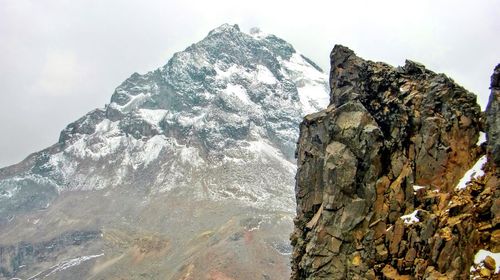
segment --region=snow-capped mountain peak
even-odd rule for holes
[[[237,25],[224,24],[208,33],[207,37],[173,56],[165,66],[142,75],[135,73],[118,86],[106,108],[94,110],[62,130],[58,145],[35,155],[34,163],[12,176],[4,176],[0,182],[0,188],[14,194],[20,187],[11,180],[28,180],[58,191],[101,189],[118,186],[125,186],[147,188],[149,193],[165,192],[174,189],[195,193],[200,197],[210,197],[214,199],[237,198],[256,205],[264,205],[268,199],[276,199],[281,202],[272,206],[293,210],[293,193],[294,153],[299,123],[304,115],[325,108],[328,102],[327,76],[311,61],[298,53],[287,41],[253,28],[249,34],[240,31]],[[272,184],[257,179],[265,173]]]
[[[174,55],[165,66],[145,74],[134,73],[117,87],[106,107],[93,110],[69,125],[61,133],[57,144],[31,155],[21,163],[0,170],[0,252],[0,278],[47,279],[89,278],[166,279],[211,279],[222,273],[238,272],[238,279],[255,279],[255,271],[260,271],[265,279],[282,279],[288,277],[290,246],[288,240],[295,208],[294,189],[295,163],[294,154],[300,122],[305,114],[325,108],[329,100],[327,76],[312,62],[300,54],[287,42],[275,36],[254,30],[247,34],[234,25],[222,25],[212,31],[201,41]]]

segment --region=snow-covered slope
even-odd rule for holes
[[[142,75],[135,73],[116,88],[107,107],[94,110],[67,126],[61,133],[58,143],[42,151],[33,154],[21,163],[0,170],[0,252],[0,279],[27,278],[42,275],[48,279],[80,278],[85,279],[223,279],[255,279],[255,271],[261,271],[263,279],[282,279],[288,277],[290,245],[288,240],[295,208],[294,197],[295,160],[294,155],[300,121],[304,115],[325,108],[328,102],[327,76],[312,62],[294,50],[290,44],[273,35],[265,34],[255,29],[248,34],[240,31],[238,26],[222,25],[201,41],[174,55],[165,66]],[[76,263],[83,256],[100,256]],[[53,269],[69,263],[64,269]]]
[[[255,29],[249,34],[240,31],[238,27],[226,24],[210,32],[205,39],[174,55],[165,66],[143,75],[135,73],[117,88],[106,108],[92,111],[63,130],[56,146],[32,156],[30,163],[15,172],[0,171],[0,203],[24,193],[23,188],[33,188],[33,184],[42,185],[54,192],[101,189],[126,185],[136,188],[147,188],[150,194],[169,191],[190,192],[195,197],[209,197],[215,199],[237,199],[247,203],[293,210],[293,175],[295,171],[293,156],[298,133],[298,125],[303,115],[323,109],[328,103],[327,76],[311,61],[295,51],[291,45],[276,36],[265,34]],[[46,205],[54,196],[49,194],[40,205]]]

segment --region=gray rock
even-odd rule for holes
[[[491,92],[486,110],[487,125],[486,134],[487,139],[488,151],[490,157],[496,165],[496,166],[500,166],[500,64],[495,67],[493,75],[491,77],[491,84],[490,86]]]

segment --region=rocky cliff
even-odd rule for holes
[[[486,111],[486,129],[487,133],[486,135],[488,142],[488,151],[490,158],[494,162],[496,166],[500,166],[500,64],[495,67],[494,72],[491,78],[491,86],[490,84],[491,92]]]
[[[301,126],[297,153],[298,169],[296,180],[297,216],[295,220],[295,230],[291,238],[293,247],[292,279],[468,279],[471,268],[480,277],[489,277],[497,270],[491,258],[486,258],[489,265],[473,258],[479,249],[499,252],[499,229],[498,176],[492,159],[498,157],[498,66],[492,79],[492,96],[487,113],[489,161],[482,171],[481,167],[486,161],[485,146],[477,142],[484,125],[482,114],[474,95],[458,85],[445,75],[432,72],[416,62],[406,61],[404,66],[395,68],[384,63],[363,60],[348,48],[336,45],[331,53],[330,104],[326,110],[306,116]]]

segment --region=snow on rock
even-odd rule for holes
[[[214,69],[217,74],[215,79],[225,81],[230,80],[230,79],[233,75],[237,75],[244,76],[248,75],[245,68],[242,66],[234,64],[230,65],[229,67],[222,64],[217,64]]]
[[[321,71],[314,67],[308,62],[304,58],[300,53],[294,53],[289,60],[283,61],[284,67],[290,76],[295,80],[301,80],[320,81],[324,80],[327,75]]]
[[[278,162],[288,170],[295,173],[296,168],[295,164],[285,159],[281,151],[267,142],[263,139],[257,139],[259,140],[247,142],[249,144],[246,148],[250,153],[266,162],[266,158],[274,159]]]
[[[96,255],[92,255],[79,257],[67,260],[66,260],[51,267],[49,269],[42,272],[27,279],[29,280],[33,280],[40,279],[37,277],[42,276],[45,278],[56,273],[81,264],[84,262],[100,257],[104,256],[104,254],[100,254]]]
[[[482,169],[483,165],[486,163],[487,159],[486,155],[485,155],[478,159],[478,160],[471,169],[467,171],[461,179],[456,187],[456,189],[460,190],[465,188],[468,183],[472,180],[482,176],[484,175],[484,173]]]
[[[426,186],[414,185],[413,188],[415,192],[421,189],[423,189],[428,188]]]
[[[272,85],[276,84],[278,82],[275,77],[272,73],[267,67],[262,65],[258,65],[257,67],[256,80],[262,83]]]
[[[289,61],[283,61],[285,72],[285,74],[296,83],[301,105],[305,114],[313,113],[317,111],[318,107],[323,109],[327,107],[329,103],[329,95],[325,95],[324,93],[329,91],[327,86],[328,84],[328,76],[324,73],[314,67],[304,59],[302,55],[296,53],[292,55]]]
[[[481,144],[486,142],[486,133],[482,132],[479,132],[479,134],[478,141],[476,145],[480,146]]]
[[[181,161],[185,164],[188,164],[194,167],[198,167],[204,163],[204,161],[199,154],[198,149],[197,149],[193,147],[188,147],[183,145],[179,145],[180,147],[180,157]]]
[[[325,90],[322,84],[306,84],[303,86],[298,88],[301,103],[305,114],[308,114],[316,112],[318,107],[326,108],[328,104],[329,100],[325,98],[326,99],[318,99],[317,97],[323,94]]]
[[[154,110],[150,109],[139,109],[138,114],[139,112],[140,117],[146,121],[154,125],[158,125],[163,119],[167,114],[168,112],[167,110],[157,109]]]
[[[400,218],[403,219],[404,223],[408,225],[418,222],[419,222],[419,220],[417,216],[418,210],[415,210],[415,211],[409,214],[401,216]]]
[[[159,157],[160,152],[163,150],[166,145],[166,137],[161,135],[156,135],[151,138],[144,144],[142,149],[140,149],[138,155],[139,155],[136,161],[138,162],[142,162],[145,166],[149,165],[149,164]]]
[[[104,134],[107,136],[115,136],[120,135],[120,131],[118,126],[118,122],[113,122],[108,119],[104,119],[104,120],[96,125],[95,133],[93,134]]]
[[[475,264],[480,266],[481,267],[483,262],[487,256],[488,256],[494,259],[496,263],[496,266],[495,273],[500,273],[500,253],[493,253],[489,251],[481,249],[476,253],[476,254],[474,257],[474,262]],[[471,270],[475,269],[472,266]]]
[[[1,194],[0,192],[0,197],[9,198],[11,198],[13,195],[13,193],[9,191],[5,190],[3,190]]]
[[[177,123],[183,127],[193,127],[197,128],[203,126],[203,120],[206,114],[202,113],[203,114],[197,115],[190,114],[178,115],[174,117],[169,117],[169,119],[174,119],[176,118]]]
[[[236,85],[229,83],[224,91],[224,92],[230,96],[236,97],[238,99],[246,105],[248,105],[252,104],[252,101],[250,100],[248,95],[245,89],[240,85]]]
[[[146,100],[149,96],[149,95],[142,93],[139,94],[134,96],[132,96],[130,97],[130,101],[127,103],[123,105],[117,105],[116,103],[112,103],[109,105],[114,106],[114,107],[123,111],[127,111],[138,107],[142,105]]]
[[[76,157],[81,159],[90,158],[97,160],[108,155],[110,155],[117,151],[117,150],[120,145],[122,140],[122,136],[117,136],[113,137],[98,137],[93,139],[97,142],[89,145],[91,137],[83,137],[71,145],[66,151],[66,152],[70,153]]]

